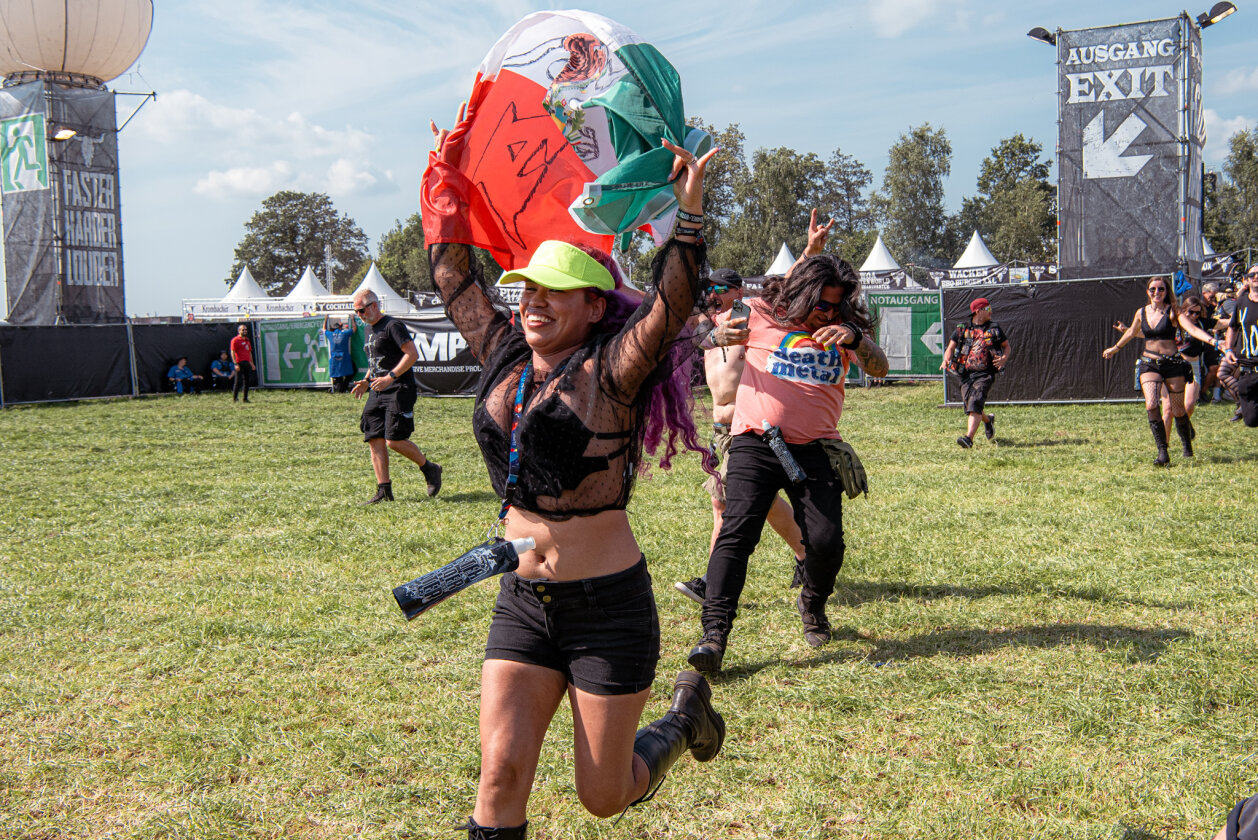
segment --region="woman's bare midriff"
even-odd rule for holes
[[[1174,356],[1179,352],[1175,341],[1169,340],[1146,340],[1144,346],[1142,355],[1148,358],[1154,358],[1158,356]]]
[[[513,507],[508,513],[505,535],[508,539],[531,537],[537,542],[535,548],[522,554],[517,572],[522,578],[566,581],[603,576],[622,571],[638,563],[641,553],[624,510],[609,510],[587,516],[577,516],[561,521],[548,520],[528,511]]]

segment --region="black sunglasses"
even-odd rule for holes
[[[819,300],[813,310],[827,314],[838,310],[841,304],[823,300]]]
[[[364,306],[360,308],[358,307],[354,307],[354,311],[360,315],[372,306],[379,302],[377,301],[371,301]]]

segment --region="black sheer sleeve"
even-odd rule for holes
[[[675,340],[692,313],[699,294],[700,270],[706,258],[706,250],[704,246],[671,239],[653,261],[654,288],[619,333],[608,342],[601,378],[607,394],[627,403],[634,401],[643,383],[662,365],[667,363]]]
[[[495,307],[486,286],[481,265],[468,245],[451,243],[434,245],[429,248],[430,269],[434,284],[445,305],[447,316],[463,336],[475,357],[483,364],[510,330],[510,320]]]

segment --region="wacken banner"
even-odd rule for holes
[[[890,271],[864,271],[860,273],[862,289],[866,291],[882,291],[919,290],[924,287],[902,269]]]
[[[1206,138],[1201,103],[1201,32],[1186,14],[1176,18],[1102,28],[1058,32],[1059,106],[1059,260],[1062,280],[1145,275],[1183,269],[1192,277],[1199,276],[1201,260],[1201,151]]]
[[[1057,265],[1045,263],[1026,263],[1019,265],[1010,263],[1000,265],[977,268],[934,270],[928,272],[932,283],[937,288],[954,288],[967,286],[1037,282],[1059,279]]]

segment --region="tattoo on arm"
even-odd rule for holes
[[[882,378],[887,374],[889,366],[884,351],[867,336],[863,336],[859,345],[853,351],[862,370],[868,375],[875,378]]]

